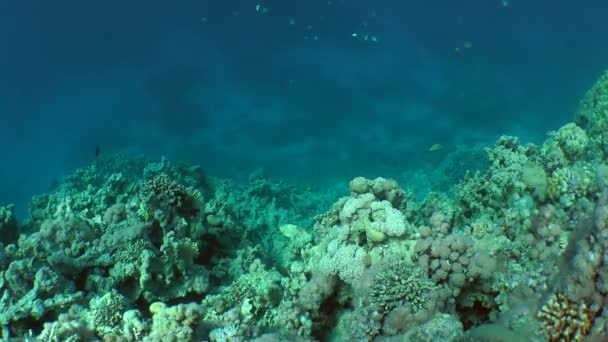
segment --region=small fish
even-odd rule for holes
[[[435,152],[443,150],[443,146],[440,144],[432,144],[428,150],[430,152]]]
[[[101,148],[100,145],[96,145],[95,148],[95,156],[96,158],[100,156],[101,152]]]

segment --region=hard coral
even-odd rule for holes
[[[357,177],[350,181],[349,186],[352,195],[373,194],[376,199],[381,201],[385,200],[391,203],[395,207],[399,208],[403,202],[405,195],[403,191],[399,187],[396,181],[379,177],[373,180],[362,177]]]
[[[587,147],[589,139],[585,131],[574,123],[568,123],[562,127],[556,132],[555,137],[559,144],[559,145],[569,160],[575,160],[581,157],[584,153]]]
[[[395,335],[427,320],[442,307],[447,297],[447,293],[427,277],[426,271],[415,265],[399,262],[400,263],[387,265],[374,274],[373,270],[368,271],[368,275],[371,276],[369,287],[365,286],[363,281],[359,286],[364,288],[359,289],[363,294],[357,306],[352,323],[351,330],[352,338],[358,341],[369,341],[375,336],[382,334],[387,335]]]
[[[164,211],[176,210],[179,215],[190,216],[195,214],[195,206],[199,193],[179,183],[165,174],[160,174],[154,178],[145,182],[142,186],[142,192],[143,198],[147,205],[154,209],[160,209]]]
[[[608,72],[605,72],[597,81],[592,88],[588,90],[581,102],[578,110],[575,116],[575,120],[576,124],[586,130],[587,134],[591,137],[591,142],[597,147],[606,152],[605,133],[608,129]]]
[[[427,270],[430,278],[439,284],[447,284],[456,297],[460,292],[460,288],[464,285],[466,281],[480,278],[492,273],[495,268],[494,258],[485,257],[481,252],[475,252],[472,240],[467,236],[460,233],[453,233],[443,237],[428,237],[420,239],[416,242],[416,252],[415,259],[423,269]],[[423,226],[424,230],[428,229]]]
[[[557,293],[552,296],[536,315],[541,321],[541,327],[544,332],[551,342],[564,341],[564,342],[573,341],[583,341],[586,335],[588,335],[593,325],[594,321],[599,309],[595,305],[590,306],[584,303],[575,303],[571,301],[563,294]]]

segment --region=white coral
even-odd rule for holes
[[[211,341],[216,342],[237,342],[244,341],[242,337],[238,336],[239,331],[238,326],[234,325],[228,325],[228,326],[217,328],[211,331],[209,337]]]
[[[378,201],[371,203],[371,208],[376,214],[375,216],[383,217],[383,219],[372,222],[372,229],[385,233],[389,236],[396,236],[394,237],[402,236],[411,226],[406,220],[404,215],[397,209],[393,208],[390,202],[386,201]],[[378,211],[382,211],[384,213],[377,213]]]
[[[339,214],[339,219],[342,224],[348,224],[352,222],[355,218],[357,210],[368,207],[376,199],[372,193],[366,193],[354,197],[348,198],[341,210]]]
[[[335,253],[329,253],[322,257],[319,264],[320,271],[328,275],[337,275],[344,281],[349,284],[355,284],[363,273],[366,267],[364,259],[367,254],[363,248],[353,245],[343,245],[333,251]]]

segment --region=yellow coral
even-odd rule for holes
[[[590,331],[593,325],[598,309],[585,303],[578,304],[571,301],[564,295],[559,293],[553,295],[541,309],[536,316],[541,320],[541,328],[551,342],[556,342],[583,341],[585,337]]]
[[[550,199],[554,201],[558,200],[560,198],[561,194],[561,183],[560,177],[558,174],[554,173],[548,178],[547,191]]]

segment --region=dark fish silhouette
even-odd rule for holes
[[[101,149],[99,145],[96,145],[95,150],[95,156],[96,158],[99,157],[100,153],[101,153]]]

